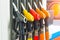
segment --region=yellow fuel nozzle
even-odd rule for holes
[[[27,20],[33,22],[34,21],[34,17],[26,10],[22,2],[21,5],[23,9],[24,16],[25,16]]]
[[[26,40],[33,40],[33,38],[29,38]]]
[[[41,18],[45,19],[46,17],[46,16],[37,6],[35,2],[34,1],[35,8],[36,6],[36,11],[40,16]]]

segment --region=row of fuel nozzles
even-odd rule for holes
[[[50,17],[50,15],[47,10],[44,9],[40,2],[39,3],[41,7],[41,8],[40,10],[35,2],[34,1],[34,5],[36,9],[34,10],[31,6],[29,2],[28,3],[29,8],[30,8],[29,12],[27,11],[22,2],[21,5],[21,6],[23,10],[23,12],[22,10],[23,14],[19,11],[14,2],[12,2],[13,7],[16,12],[18,12],[16,14],[19,20],[20,21],[25,23],[30,22],[36,22],[34,23],[35,25],[35,33],[33,37],[32,36],[28,36],[27,40],[40,40],[38,39],[43,40],[44,40],[44,33],[42,32],[38,35],[37,36],[38,33],[36,28],[38,28],[36,26],[37,22],[36,21],[44,20],[45,19]],[[49,40],[49,32],[46,32],[46,40]],[[40,24],[42,24],[43,24],[43,21],[41,21]],[[41,29],[42,27],[41,31],[43,29],[43,25],[40,26],[42,26]],[[31,31],[29,34],[30,35],[32,35]],[[29,25],[28,24],[28,26],[29,26]],[[46,27],[46,29],[47,29],[47,28]],[[42,23],[41,23],[41,22],[42,22]]]

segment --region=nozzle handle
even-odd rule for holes
[[[43,9],[43,7],[41,3],[40,1],[39,4]]]
[[[18,19],[23,22],[26,23],[27,21],[25,16],[21,13],[19,11],[14,3],[15,2],[12,3],[14,8],[16,12],[15,16],[16,14],[18,18]]]
[[[29,2],[28,1],[28,5],[31,10],[32,8]]]
[[[19,18],[19,20],[25,23],[27,23],[26,17],[22,14],[17,14]]]
[[[19,11],[18,10],[14,2],[12,2],[13,8],[14,6],[15,11]]]
[[[38,8],[35,2],[34,3],[35,7]]]
[[[22,2],[21,1],[21,5],[23,9],[24,11],[25,9],[25,8]]]

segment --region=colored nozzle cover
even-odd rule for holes
[[[49,12],[48,11],[44,9],[40,2],[39,3],[41,7],[41,11],[46,15],[46,18],[49,18],[50,16]]]
[[[42,32],[40,35],[40,40],[44,40],[44,34]]]
[[[45,32],[45,36],[46,40],[49,40],[49,32]]]
[[[39,38],[39,36],[34,36],[34,40],[38,40]]]
[[[36,11],[40,16],[41,18],[45,19],[46,17],[46,15],[41,11],[37,8],[36,7]]]
[[[34,16],[34,20],[40,20],[40,18],[39,14],[38,14],[32,9],[30,9],[30,13]]]
[[[44,19],[45,17],[46,19],[46,16],[37,6],[35,2],[34,3],[35,8],[36,6],[36,11],[40,16],[40,17]]]
[[[33,38],[29,38],[26,40],[33,40]]]
[[[28,5],[30,9],[30,12],[33,16],[35,21],[36,20],[40,20],[40,17],[38,13],[33,9],[32,8],[29,2],[28,1]]]
[[[43,8],[41,7],[42,12],[46,15],[46,19],[48,17],[49,19],[50,15],[49,12]]]
[[[23,12],[27,20],[33,22],[34,21],[34,17],[26,10],[23,10]]]
[[[34,21],[34,17],[26,10],[22,2],[21,5],[23,9],[24,16],[26,17],[27,21],[29,21],[33,22]]]

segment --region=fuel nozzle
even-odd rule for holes
[[[33,16],[35,21],[36,20],[40,20],[40,16],[39,15],[31,6],[29,2],[28,1],[28,5],[30,9],[30,12]]]
[[[41,10],[46,16],[46,18],[49,18],[50,16],[49,12],[46,10],[44,8],[41,3],[40,1],[39,4],[41,6]]]
[[[45,19],[46,17],[46,16],[37,6],[35,2],[34,1],[34,5],[36,9],[36,11],[40,16],[41,18]]]
[[[21,5],[23,9],[23,13],[27,20],[33,22],[34,21],[34,17],[26,10],[22,2]]]
[[[45,23],[45,36],[46,40],[49,40],[49,34],[48,23],[48,18],[50,17],[50,13],[46,10],[45,10],[40,2],[39,3],[41,7],[41,11],[44,12],[45,16],[46,14]]]
[[[19,11],[14,3],[14,1],[12,4],[16,13],[15,15],[18,17],[19,21],[21,21],[25,23],[27,22],[26,17],[21,13]]]
[[[34,23],[34,31],[35,29],[34,34],[34,35],[33,39],[36,40],[38,40],[38,21],[40,20],[40,16],[31,6],[29,2],[28,1],[28,5],[30,9],[30,13],[34,16],[34,20],[33,25]],[[37,31],[36,32],[36,30],[37,30]]]

